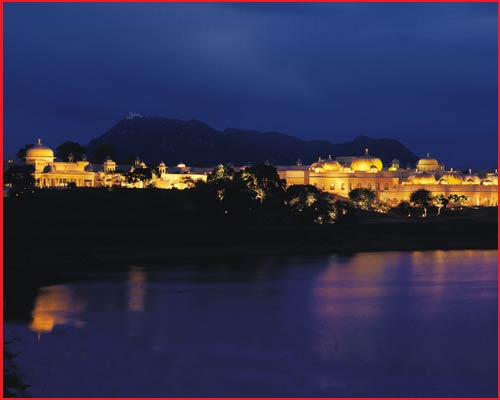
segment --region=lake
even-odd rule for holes
[[[29,320],[11,318],[4,323],[4,334],[21,380],[30,386],[25,394],[37,397],[228,397],[381,397],[497,397],[497,251],[466,251],[430,251],[367,253],[345,256],[243,258],[229,262],[166,266],[161,268],[126,266],[119,271],[59,276],[55,284],[36,288],[26,310]]]

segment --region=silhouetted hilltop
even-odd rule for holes
[[[128,162],[137,156],[150,163],[156,163],[163,160],[167,165],[182,162],[192,165],[213,165],[221,163],[230,163],[241,165],[249,162],[257,163],[269,160],[277,164],[295,164],[299,157],[305,164],[313,163],[319,156],[325,157],[330,154],[334,157],[361,155],[366,147],[370,148],[370,153],[381,158],[384,164],[388,164],[393,158],[397,158],[403,167],[407,164],[414,165],[418,159],[416,155],[397,140],[387,138],[376,139],[365,136],[360,136],[349,142],[337,143],[321,140],[306,141],[292,136],[277,132],[262,132],[229,128],[222,131],[218,131],[204,123],[196,120],[186,121],[176,119],[135,117],[122,120],[105,133],[89,143],[88,153],[95,158],[103,158],[103,149],[109,149],[110,155],[118,162]]]

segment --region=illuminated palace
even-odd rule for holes
[[[454,194],[467,196],[467,200],[465,204],[479,206],[498,206],[498,187],[497,172],[487,174],[482,178],[470,171],[466,175],[452,169],[446,171],[444,166],[428,154],[425,158],[419,159],[415,169],[401,168],[398,160],[394,159],[388,168],[384,168],[382,161],[378,158],[369,154],[369,150],[365,148],[365,154],[357,157],[339,157],[335,160],[330,156],[325,159],[320,158],[310,166],[277,166],[281,178],[286,180],[287,185],[300,184],[308,184],[330,193],[347,197],[350,191],[357,188],[365,188],[374,190],[379,201],[392,205],[396,205],[402,201],[409,201],[411,193],[419,189],[429,190],[434,195],[442,194],[446,196]]]
[[[300,164],[288,166],[276,165],[280,178],[285,180],[287,186],[299,184],[308,184],[330,193],[346,197],[350,191],[356,188],[365,188],[374,190],[379,201],[394,205],[404,200],[408,201],[412,192],[421,189],[429,190],[434,195],[442,194],[446,196],[452,194],[463,195],[468,198],[465,204],[477,206],[498,206],[498,185],[497,172],[487,173],[481,177],[471,172],[464,174],[453,169],[445,170],[444,165],[428,155],[417,162],[416,169],[401,168],[398,160],[393,160],[390,166],[385,168],[381,160],[373,155],[366,149],[365,154],[355,157],[320,158],[310,166]],[[71,155],[67,162],[56,161],[53,151],[42,144],[40,138],[37,144],[26,151],[25,163],[34,166],[35,185],[39,187],[66,187],[71,183],[78,187],[93,187],[114,186],[142,188],[146,185],[141,181],[129,183],[123,173],[133,171],[138,168],[145,168],[146,164],[138,159],[133,165],[118,166],[110,157],[102,164],[92,164],[87,161],[73,161]],[[205,181],[212,168],[192,168],[182,164],[168,168],[163,162],[155,167],[149,186],[166,189],[173,188],[182,189],[188,187],[191,182],[199,180]]]
[[[147,185],[142,181],[128,182],[125,176],[126,172],[133,172],[137,169],[148,167],[142,160],[136,159],[133,165],[119,165],[108,157],[103,164],[93,164],[88,161],[74,161],[72,156],[68,156],[68,161],[56,160],[53,150],[43,145],[39,138],[37,144],[27,149],[24,163],[34,167],[35,186],[42,188],[61,188],[73,185],[77,187],[95,187],[116,186],[134,188],[142,188]],[[192,168],[182,164],[168,168],[162,161],[154,170],[151,181],[152,186],[165,189],[173,188],[184,189],[193,181],[202,180],[206,181],[207,175],[213,168]]]

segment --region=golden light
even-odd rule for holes
[[[52,331],[56,325],[70,324],[78,327],[84,324],[76,315],[84,310],[85,306],[83,302],[76,298],[68,287],[63,285],[45,287],[41,289],[36,299],[34,308],[32,312],[33,319],[29,326],[30,330],[40,333],[48,333]]]

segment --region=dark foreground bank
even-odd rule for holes
[[[4,293],[4,315],[6,320],[29,324],[33,317],[32,311],[41,287],[51,285],[76,283],[88,274],[94,279],[106,279],[105,270],[114,270],[118,273],[129,266],[166,266],[193,263],[205,266],[210,261],[228,261],[270,255],[293,255],[348,254],[378,251],[489,249],[497,249],[497,223],[496,208],[452,212],[446,209],[439,217],[435,216],[426,219],[392,214],[364,213],[357,211],[345,219],[332,224],[317,224],[300,222],[267,210],[259,210],[228,219],[223,215],[204,215],[203,210],[191,202],[186,193],[159,193],[143,191],[126,193],[68,192],[46,192],[37,198],[19,199],[7,199],[4,203],[4,278],[6,283]],[[5,343],[8,352],[4,353],[6,396],[22,395],[32,382],[24,382],[17,372],[18,360],[10,349],[12,343]],[[238,273],[230,261],[232,273]]]
[[[298,218],[280,206],[250,204],[246,209],[239,204],[239,208],[210,207],[210,198],[205,199],[191,191],[106,190],[42,191],[24,197],[4,199],[4,258],[6,270],[21,270],[28,269],[33,271],[93,269],[134,264],[166,264],[202,258],[221,258],[260,255],[291,254],[346,253],[376,251],[442,249],[493,249],[497,247],[497,208],[465,209],[461,211],[444,210],[439,217],[435,215],[425,219],[416,216],[422,214],[415,211],[413,219],[393,212],[384,214],[356,210],[348,207],[348,211],[341,219],[339,215],[334,223],[314,224],[310,218]]]
[[[497,221],[481,222],[450,220],[401,223],[358,223],[338,225],[286,226],[267,225],[263,226],[177,226],[165,228],[152,225],[141,229],[119,229],[111,227],[99,227],[94,230],[87,230],[69,227],[63,230],[53,230],[48,225],[46,230],[27,228],[25,232],[5,233],[5,268],[34,268],[46,271],[52,269],[96,269],[126,264],[165,264],[207,258],[217,259],[230,257],[287,254],[351,253],[373,251],[478,249],[497,249]]]

